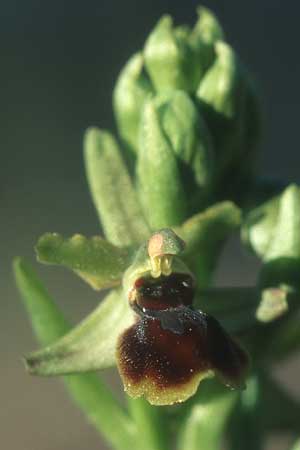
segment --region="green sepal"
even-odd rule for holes
[[[182,258],[187,264],[191,271],[195,274],[199,287],[203,287],[210,283],[217,261],[225,241],[237,228],[240,224],[241,216],[239,208],[231,202],[222,202],[211,207],[187,220],[181,227],[175,229],[176,233],[186,242],[186,248],[183,253]]]
[[[101,222],[105,235],[109,241],[116,245],[125,246],[137,242],[141,242],[148,237],[149,230],[140,208],[136,194],[126,167],[122,159],[118,145],[114,138],[109,132],[100,130],[96,128],[91,128],[86,131],[84,142],[84,150],[86,173],[93,200]]]
[[[299,288],[300,284],[300,236],[299,232],[300,224],[300,188],[296,185],[292,184],[285,189],[282,194],[274,198],[251,211],[245,218],[242,228],[242,239],[264,262],[260,277],[260,284],[263,286],[276,286],[280,284],[285,284],[294,287]]]
[[[206,380],[201,383],[200,388],[193,398],[184,404],[184,415],[180,415],[180,425],[177,447],[178,450],[182,449],[197,450],[215,450],[219,449],[223,440],[229,419],[233,409],[238,399],[238,391],[231,391],[214,380]]]
[[[183,222],[187,214],[187,204],[186,197],[176,156],[169,141],[162,128],[158,112],[157,105],[154,101],[148,101],[145,105],[142,117],[140,135],[140,140],[137,167],[137,185],[142,206],[145,214],[152,230],[178,225]]]
[[[119,133],[126,147],[134,154],[138,152],[138,135],[140,118],[145,100],[153,93],[152,87],[144,68],[144,59],[142,53],[135,53],[130,59],[122,70],[117,80],[113,94],[113,99],[114,111],[118,127]]]
[[[56,233],[47,233],[38,240],[36,247],[37,259],[41,262],[45,263],[62,265],[72,270],[88,283],[96,290],[103,289],[115,286],[121,283],[122,277],[124,272],[130,264],[131,256],[131,252],[124,248],[119,248],[102,238],[98,236],[93,237],[89,239],[81,235],[77,234],[70,238],[66,238]]]
[[[157,92],[167,92],[178,89],[186,90],[188,92],[194,92],[201,77],[201,66],[198,60],[198,55],[195,47],[191,44],[188,33],[182,31],[182,26],[177,30],[173,26],[173,22],[171,16],[163,16],[150,34],[145,44],[144,53],[146,67],[152,82]]]
[[[134,424],[125,412],[110,390],[96,374],[90,373],[72,375],[63,377],[66,386],[71,397],[83,412],[87,418],[112,446],[118,450],[131,450],[134,446],[137,431]],[[32,324],[33,329],[39,341],[43,345],[48,345],[69,331],[70,327],[60,311],[30,266],[21,259],[17,257],[14,262],[14,271],[17,285],[21,294],[26,309]]]
[[[115,366],[115,350],[117,341],[120,334],[134,322],[134,315],[123,295],[122,289],[111,291],[94,311],[78,325],[56,342],[49,346],[43,349],[33,353],[26,358],[27,368],[30,373],[44,376],[68,374],[102,369]]]

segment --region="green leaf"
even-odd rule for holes
[[[144,212],[152,229],[155,230],[180,224],[186,218],[186,198],[176,157],[169,142],[162,129],[155,101],[148,101],[145,106],[142,117],[140,139],[140,145],[137,164],[137,182],[140,198]]]
[[[84,143],[85,148],[84,152],[87,177],[95,206],[102,224],[105,235],[113,244],[122,246],[137,242],[141,242],[148,237],[149,230],[139,206],[138,200],[129,175],[122,159],[117,143],[110,133],[94,128],[89,128],[86,133]]]
[[[119,450],[131,450],[134,448],[135,436],[136,431],[134,425],[121,406],[101,379],[94,374],[89,373],[85,374],[69,376],[64,377],[65,384],[72,398],[85,414],[87,418],[106,439],[114,447]],[[69,330],[69,326],[61,313],[29,265],[25,263],[22,259],[18,258],[14,261],[14,270],[17,284],[30,319],[35,333],[40,343],[46,345],[57,339]]]
[[[179,433],[178,442],[177,446],[178,450],[184,449],[193,450],[217,450],[221,448],[221,444],[231,412],[238,398],[238,391],[231,391],[213,380],[205,380],[201,385],[197,393],[187,405],[185,416],[180,418],[181,427]]]
[[[127,147],[134,155],[138,150],[138,135],[140,119],[145,100],[150,96],[153,91],[151,84],[144,69],[144,59],[142,53],[135,53],[129,60],[121,72],[115,86],[113,96],[114,111],[117,122],[119,133]]]
[[[40,238],[36,246],[37,259],[41,262],[51,264],[57,264],[65,266],[75,272],[95,289],[102,289],[115,286],[121,283],[122,276],[130,263],[131,256],[128,250],[119,248],[98,236],[88,239],[81,235],[77,234],[67,239],[56,233],[47,233]]]
[[[191,271],[195,274],[200,287],[206,286],[210,281],[219,256],[223,246],[224,242],[229,236],[240,224],[240,210],[232,202],[223,202],[213,206],[189,219],[179,228],[175,229],[176,233],[186,242],[186,249],[182,257],[186,262]]]
[[[123,295],[122,289],[118,289],[110,292],[94,311],[78,325],[57,341],[43,349],[29,355],[26,359],[29,372],[38,375],[57,375],[81,372],[101,369],[115,366],[115,350],[117,341],[120,334],[133,323],[134,319],[133,313],[129,306],[127,301]]]

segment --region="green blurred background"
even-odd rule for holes
[[[82,165],[82,138],[85,128],[92,125],[114,129],[111,101],[111,92],[119,71],[130,55],[142,46],[148,33],[163,13],[171,13],[177,22],[193,22],[198,1],[182,0],[123,1],[119,0],[104,1],[98,0],[75,1],[1,0],[0,15],[1,168],[0,195],[1,221],[1,296],[2,308],[0,318],[1,382],[0,431],[2,450],[95,450],[101,448],[97,435],[67,398],[57,380],[30,378],[24,371],[20,357],[36,346],[14,285],[11,269],[12,258],[16,255],[25,256],[34,263],[52,293],[72,320],[77,321],[97,304],[100,297],[73,275],[59,268],[39,266],[34,262],[33,246],[38,236],[47,231],[55,231],[68,235],[78,232],[88,235],[99,233],[99,227],[89,196]],[[298,148],[300,90],[299,26],[300,6],[298,2],[273,0],[231,1],[208,1],[204,4],[213,9],[223,24],[228,39],[257,78],[263,94],[266,129],[261,160],[261,172],[270,176],[281,176],[300,180],[300,154]],[[254,282],[258,266],[256,260],[238,248],[237,239],[233,239],[225,250],[217,276],[217,284],[240,285]],[[295,360],[276,372],[278,376],[288,378],[290,388],[299,396],[296,366],[300,364]],[[273,450],[284,448],[275,437],[268,447]]]

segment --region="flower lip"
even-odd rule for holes
[[[131,396],[136,397],[143,395],[153,404],[171,404],[185,400],[195,393],[199,383],[202,379],[216,374],[226,385],[235,388],[243,388],[248,366],[248,355],[222,328],[214,318],[200,311],[194,311],[191,307],[181,306],[167,310],[144,310],[137,305],[133,308],[138,315],[138,321],[125,331],[120,338],[117,347],[117,357],[120,374],[123,380],[126,390]]]
[[[143,395],[153,404],[171,404],[183,401],[195,393],[200,381],[215,374],[228,386],[235,388],[243,388],[248,366],[248,355],[221,326],[215,318],[201,311],[194,311],[192,304],[195,288],[194,278],[189,274],[185,273],[172,273],[168,276],[161,275],[154,279],[149,273],[135,280],[129,300],[130,306],[136,314],[136,322],[119,337],[117,348],[117,359],[119,371],[126,390],[131,396],[136,397]]]

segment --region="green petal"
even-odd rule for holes
[[[134,154],[138,152],[138,134],[140,119],[144,103],[147,98],[152,92],[152,86],[144,70],[144,61],[142,53],[137,53],[130,58],[130,59],[122,70],[115,85],[113,97],[114,109],[118,127],[119,133],[128,149]]]
[[[52,264],[57,264],[65,266],[74,271],[95,289],[102,289],[118,285],[121,281],[123,273],[127,268],[130,263],[131,258],[128,251],[117,247],[98,236],[88,239],[81,235],[77,234],[72,237],[67,239],[56,233],[47,233],[40,238],[36,246],[37,257],[40,262]]]
[[[86,319],[55,343],[45,348],[30,355],[26,358],[28,370],[33,374],[42,375],[60,375],[107,368],[115,365],[115,349],[117,340],[120,334],[133,323],[134,319],[133,313],[129,306],[120,289],[110,292],[100,304],[96,310],[89,315]]]
[[[93,200],[104,230],[105,235],[110,241],[116,245],[125,246],[135,242],[141,242],[149,236],[148,227],[139,206],[138,200],[128,173],[116,142],[112,135],[108,132],[100,130],[96,128],[89,128],[86,133],[84,142],[85,152],[85,163],[87,176]]]
[[[176,233],[186,242],[186,248],[182,257],[186,262],[191,271],[195,274],[200,287],[208,284],[210,280],[225,240],[240,224],[240,210],[232,202],[224,202],[215,205],[189,219],[179,228],[175,229]]]
[[[109,387],[104,384],[101,378],[91,373],[67,376],[64,377],[65,384],[71,396],[75,402],[81,409],[88,419],[113,447],[119,450],[131,450],[134,446],[136,430],[133,423],[110,391]],[[14,270],[17,284],[23,299],[25,307],[31,320],[34,331],[37,336],[40,343],[46,345],[59,338],[69,330],[69,326],[60,311],[54,303],[42,284],[29,265],[19,258],[14,261]]]

